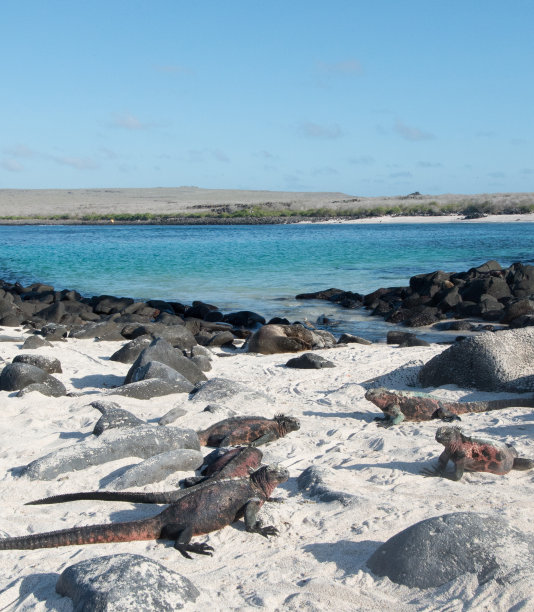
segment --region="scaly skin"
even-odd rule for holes
[[[205,458],[204,476],[187,479],[189,487],[197,485],[211,478],[231,478],[248,477],[252,472],[260,467],[262,457],[262,453],[259,449],[252,447],[238,447],[226,451],[221,455],[219,451],[214,451]],[[119,492],[109,491],[80,492],[53,496],[29,502],[25,505],[37,505],[59,503],[80,500],[95,500],[155,504],[170,504],[178,501],[189,489],[178,489],[173,491],[163,492],[141,492],[123,491]]]
[[[257,517],[260,508],[276,487],[288,479],[289,473],[285,468],[275,465],[261,467],[248,478],[228,479],[211,479],[188,490],[184,496],[154,517],[147,519],[114,524],[87,526],[51,532],[4,539],[0,540],[0,550],[48,548],[63,546],[99,543],[124,542],[137,540],[168,539],[175,540],[175,547],[185,558],[191,558],[189,552],[211,555],[212,547],[205,544],[190,544],[192,536],[205,534],[221,529],[244,515],[246,531],[257,533],[266,537],[279,533],[274,526],[262,526]]]
[[[518,453],[513,446],[485,438],[472,437],[464,435],[458,427],[442,426],[437,429],[435,439],[446,447],[439,458],[437,467],[432,469],[424,468],[421,473],[426,476],[438,476],[457,481],[462,478],[464,471],[470,471],[487,472],[500,475],[506,474],[512,470],[527,470],[534,467],[534,460],[518,457]],[[446,475],[446,466],[450,459],[454,464],[454,472]]]
[[[279,414],[272,419],[262,417],[246,416],[229,418],[219,422],[204,430],[197,432],[201,445],[213,447],[230,446],[242,444],[247,444],[251,446],[258,446],[275,440],[284,436],[288,433],[300,429],[300,422],[295,418]]]
[[[505,399],[488,401],[468,402],[448,402],[423,393],[412,393],[389,390],[382,388],[377,388],[366,391],[365,398],[373,403],[384,412],[384,417],[375,419],[381,427],[389,427],[400,423],[404,420],[411,421],[423,421],[435,419],[439,419],[449,422],[455,420],[461,420],[459,414],[483,412],[513,407],[534,407],[534,398]]]

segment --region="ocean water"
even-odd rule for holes
[[[531,264],[534,259],[534,225],[527,223],[495,223],[377,224],[314,224],[253,226],[0,226],[0,278],[11,282],[18,281],[25,285],[35,282],[51,284],[57,289],[75,289],[84,295],[106,294],[144,299],[163,299],[189,304],[196,299],[216,305],[224,312],[252,310],[267,317],[285,316],[291,320],[316,320],[320,313],[338,321],[337,331],[348,331],[373,339],[385,339],[385,330],[393,328],[361,311],[344,310],[324,301],[300,301],[294,299],[296,294],[334,287],[366,294],[380,287],[407,285],[411,275],[439,270],[462,271],[493,258],[505,266],[517,261]]]

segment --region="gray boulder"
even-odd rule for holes
[[[102,321],[86,323],[81,329],[71,333],[71,336],[78,339],[90,339],[97,338],[108,341],[117,341],[124,340],[124,338],[121,334],[121,326],[115,321],[112,319]]]
[[[13,363],[24,363],[36,366],[49,373],[49,374],[58,373],[62,373],[61,363],[58,359],[41,355],[29,354],[19,354],[13,358]]]
[[[56,584],[56,591],[61,595],[72,599],[74,612],[121,612],[142,611],[165,612],[183,608],[188,602],[195,602],[200,593],[190,580],[165,566],[144,556],[126,553],[100,557],[79,562],[66,568],[59,577]]]
[[[22,475],[26,475],[31,479],[51,480],[66,472],[82,470],[90,466],[98,465],[127,457],[137,457],[144,459],[168,451],[180,448],[187,448],[200,451],[199,441],[196,432],[190,429],[181,429],[173,427],[157,427],[146,425],[130,428],[112,429],[105,431],[98,437],[92,436],[77,443],[54,451],[32,462],[23,468]]]
[[[195,388],[189,382],[190,390],[186,390],[186,386],[182,381],[174,382],[158,378],[152,378],[127,384],[110,390],[106,395],[118,395],[120,396],[146,400],[171,394],[189,392]]]
[[[26,386],[17,393],[16,397],[23,397],[29,393],[34,392],[38,392],[46,396],[53,397],[61,397],[66,395],[67,393],[65,386],[58,380],[51,376],[48,379],[40,383],[33,383]]]
[[[158,361],[172,368],[181,374],[193,384],[193,385],[206,380],[206,377],[199,367],[181,353],[162,338],[157,338],[146,348],[142,351],[137,359],[132,365],[125,378],[125,384],[128,384],[136,380],[136,372],[151,361]]]
[[[338,340],[338,344],[344,344],[355,343],[365,345],[370,345],[373,343],[366,339],[347,333],[343,333]]]
[[[96,423],[92,433],[96,436],[101,435],[105,430],[116,428],[125,428],[136,427],[140,425],[144,425],[146,423],[128,411],[121,408],[117,403],[103,400],[96,400],[89,405],[101,412],[102,416]]]
[[[183,388],[183,392],[190,393],[194,387],[194,386],[189,380],[173,368],[158,361],[150,361],[136,370],[135,369],[132,382],[137,382],[157,378],[178,386]]]
[[[315,498],[319,501],[327,503],[334,502],[339,502],[346,506],[359,498],[351,494],[336,490],[328,486],[326,482],[328,479],[328,471],[323,468],[319,468],[316,466],[310,466],[302,471],[297,480],[298,489],[309,496]]]
[[[0,375],[0,390],[7,391],[17,391],[36,383],[39,384],[45,383],[52,389],[56,389],[57,395],[66,395],[66,390],[61,382],[37,366],[25,363],[13,363],[5,366]]]
[[[49,341],[42,337],[37,335],[32,335],[27,338],[24,342],[21,348],[25,350],[35,349],[43,347],[49,347],[53,346]]]
[[[152,339],[161,338],[165,340],[173,347],[182,350],[191,350],[197,343],[193,334],[183,323],[182,319],[176,318],[183,324],[166,325],[162,323],[152,323],[139,326],[134,329],[129,333],[133,339],[143,335],[149,335]]]
[[[287,361],[285,365],[290,368],[311,369],[332,368],[336,366],[330,361],[318,355],[311,353],[305,353],[297,357],[293,358]]]
[[[193,471],[197,469],[202,465],[204,460],[203,455],[200,451],[192,449],[176,449],[155,455],[130,468],[120,476],[110,482],[110,488],[117,490],[123,490],[132,487],[142,486],[163,480],[174,473],[180,471]]]
[[[158,422],[158,426],[164,426],[174,422],[179,418],[187,414],[187,410],[179,406],[176,406],[170,410],[161,417]]]
[[[534,390],[534,328],[524,328],[494,332],[487,332],[464,340],[453,345],[426,363],[419,373],[419,383],[425,387],[436,387],[449,384],[486,391],[526,392]]]
[[[259,392],[240,383],[220,377],[209,379],[193,396],[192,401],[196,403],[211,404],[223,403],[227,400],[238,397],[245,402],[250,402],[262,400],[272,401],[266,394]]]
[[[150,335],[142,335],[130,341],[110,356],[110,360],[125,363],[133,363],[138,357],[143,350],[149,346],[153,339]]]
[[[459,512],[427,519],[409,527],[391,538],[378,548],[367,562],[369,569],[378,576],[386,576],[394,582],[413,588],[425,588],[438,587],[467,573],[476,575],[480,585],[492,580],[507,583],[516,581],[520,572],[531,571],[534,560],[534,537],[515,530],[501,517],[477,513]]]

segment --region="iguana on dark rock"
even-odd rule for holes
[[[210,478],[232,478],[247,477],[260,466],[263,454],[259,449],[252,447],[236,447],[221,453],[222,449],[218,449],[206,456],[201,471],[203,475],[199,477],[191,477],[185,485],[189,487],[200,484]],[[38,505],[58,503],[80,500],[118,501],[122,502],[156,504],[170,504],[176,502],[187,493],[189,489],[177,489],[172,491],[164,492],[105,491],[97,491],[70,493],[40,499],[26,503],[26,505]]]
[[[513,470],[528,470],[534,468],[534,460],[518,457],[518,452],[513,446],[485,438],[471,437],[463,434],[459,427],[443,426],[436,429],[435,440],[446,447],[439,458],[437,467],[432,469],[425,468],[420,472],[426,476],[440,476],[456,481],[460,480],[465,471],[489,472],[494,474],[503,475]],[[451,475],[445,473],[446,467],[449,460],[454,463],[454,471]]]
[[[274,526],[262,526],[257,516],[260,508],[277,486],[290,478],[286,468],[276,465],[268,465],[260,468],[248,477],[235,479],[211,479],[187,491],[184,496],[154,517],[145,519],[120,523],[78,527],[56,531],[10,538],[0,539],[0,550],[50,548],[63,546],[159,539],[170,539],[175,541],[174,547],[186,558],[191,558],[189,552],[211,556],[213,548],[205,543],[190,543],[193,536],[205,534],[221,529],[244,516],[246,530],[266,537],[279,533]]]
[[[400,423],[404,420],[411,421],[423,421],[435,419],[440,419],[446,421],[460,420],[459,414],[483,412],[513,407],[534,407],[534,398],[504,399],[486,401],[464,402],[448,402],[424,393],[413,393],[390,390],[383,388],[374,388],[366,391],[365,398],[373,403],[384,412],[384,417],[377,417],[375,420],[379,426],[389,427]]]
[[[216,423],[204,430],[197,432],[201,446],[217,447],[244,444],[252,446],[258,446],[275,440],[284,436],[288,433],[300,429],[300,423],[296,418],[279,414],[272,419],[256,416],[242,416],[229,418]]]

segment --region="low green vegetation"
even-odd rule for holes
[[[251,219],[281,221],[285,218],[290,219],[351,219],[372,218],[384,216],[438,216],[458,214],[468,217],[478,217],[490,214],[524,214],[534,212],[534,202],[524,204],[499,206],[488,201],[479,203],[457,203],[441,205],[436,201],[422,204],[412,203],[403,205],[349,208],[320,208],[301,210],[286,208],[276,208],[271,204],[265,207],[260,205],[239,208],[232,210],[232,205],[224,205],[224,211],[207,211],[195,213],[176,213],[163,215],[154,213],[120,213],[112,216],[99,213],[95,213],[78,216],[66,214],[57,215],[19,216],[0,216],[0,221],[30,222],[37,221],[99,223],[178,223],[203,219],[216,221],[222,219]]]

